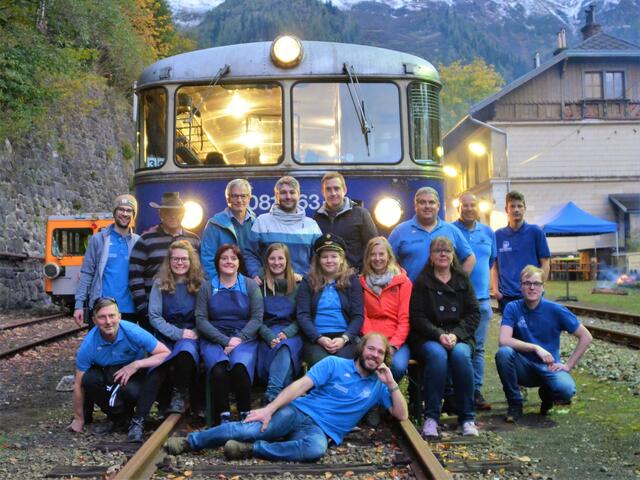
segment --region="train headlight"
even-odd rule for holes
[[[43,272],[46,278],[50,279],[51,280],[57,278],[62,272],[62,270],[60,266],[54,263],[48,262],[50,263],[45,264],[43,268]]]
[[[182,227],[188,229],[192,229],[196,228],[201,224],[203,219],[204,213],[203,207],[195,201],[186,201],[184,204],[185,210],[185,214],[181,223]]]
[[[400,202],[393,198],[385,197],[378,202],[374,209],[374,216],[377,222],[385,227],[390,228],[396,225],[400,220],[402,216],[402,208]]]
[[[303,49],[301,41],[292,35],[281,35],[274,40],[271,47],[271,57],[273,62],[278,66],[284,68],[291,68],[297,66],[303,58]]]

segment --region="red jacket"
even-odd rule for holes
[[[406,341],[409,331],[409,304],[413,285],[403,269],[400,274],[394,276],[390,283],[377,295],[367,286],[365,278],[361,275],[360,280],[364,293],[364,321],[362,329],[363,334],[374,332],[383,333],[389,340],[390,344],[397,348],[401,347]]]

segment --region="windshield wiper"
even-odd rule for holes
[[[226,64],[220,68],[209,84],[206,87],[208,90],[205,96],[203,96],[198,104],[190,110],[189,117],[189,122],[192,122],[194,113],[199,115],[200,108],[204,102],[208,99],[211,94],[213,90],[207,87],[215,87],[222,78],[230,72],[230,65]]]
[[[370,134],[373,128],[373,124],[367,119],[365,103],[359,94],[359,82],[354,67],[345,63],[343,65],[343,70],[347,75],[349,79],[348,90],[360,125],[361,131],[364,137],[367,151],[367,156],[370,156],[369,134]]]

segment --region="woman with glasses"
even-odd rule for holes
[[[422,434],[427,437],[438,436],[438,425],[447,378],[452,377],[455,398],[459,407],[458,420],[464,435],[479,435],[475,425],[474,386],[472,355],[475,343],[474,334],[480,319],[479,305],[469,279],[459,266],[451,240],[443,236],[438,236],[431,243],[428,263],[414,283],[410,303],[410,344],[414,355],[420,359],[424,371],[422,381],[425,400],[425,420]]]
[[[130,441],[143,442],[144,421],[165,379],[170,382],[172,390],[168,413],[184,413],[187,392],[195,376],[200,359],[195,318],[196,297],[203,280],[203,273],[199,259],[191,244],[185,240],[178,240],[171,244],[155,279],[149,297],[149,320],[156,337],[171,349],[170,356],[147,376],[143,390],[129,428],[128,437]]]
[[[264,305],[263,325],[260,327],[259,334],[262,340],[259,344],[258,350],[257,373],[260,378],[267,381],[267,386],[262,403],[269,403],[279,394],[282,389],[290,384],[301,368],[301,357],[302,340],[298,334],[299,329],[296,319],[296,308],[295,299],[298,288],[296,284],[288,247],[281,243],[273,243],[266,249],[264,275],[262,279],[262,290]]]
[[[223,244],[217,251],[215,257],[215,275],[208,281],[203,284],[198,295],[196,309],[196,321],[198,333],[202,339],[201,350],[204,360],[213,401],[214,413],[213,420],[215,424],[231,421],[229,394],[233,390],[241,420],[245,418],[251,408],[251,389],[256,362],[258,342],[256,337],[262,323],[264,307],[261,292],[255,281],[241,274],[243,267],[243,258],[238,246],[231,244]]]
[[[342,239],[332,234],[324,234],[314,244],[314,255],[309,273],[302,281],[297,296],[297,317],[300,327],[304,334],[303,357],[309,368],[328,355],[336,355],[343,358],[354,358],[357,344],[363,321],[363,293],[357,276],[347,262],[345,255],[346,246]]]
[[[393,354],[393,359],[390,368],[396,382],[400,382],[406,372],[410,358],[409,346],[405,344],[409,331],[409,305],[412,288],[412,284],[403,269],[399,267],[388,240],[381,236],[371,238],[366,247],[363,258],[363,270],[360,279],[364,294],[364,321],[362,329],[363,334],[375,332],[384,334],[389,341]]]

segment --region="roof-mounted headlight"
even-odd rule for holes
[[[282,68],[291,68],[297,66],[301,61],[303,57],[303,47],[301,41],[296,37],[289,35],[281,35],[274,40],[271,47],[271,56],[273,63]]]

